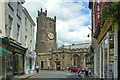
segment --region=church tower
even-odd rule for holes
[[[37,24],[37,28],[36,41],[36,53],[40,53],[38,54],[43,53],[45,53],[52,49],[53,48],[57,47],[56,46],[56,16],[54,16],[54,18],[47,17],[47,11],[46,9],[44,13],[41,7],[41,11],[38,10]]]

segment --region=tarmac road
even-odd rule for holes
[[[78,73],[74,73],[67,71],[51,71],[45,70],[41,70],[40,73],[37,74],[33,76],[26,79],[24,80],[80,80],[80,77],[76,74]]]

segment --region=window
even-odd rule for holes
[[[20,10],[21,10],[20,7],[20,3],[21,2],[17,1],[17,16],[21,21]]]
[[[33,30],[33,37],[34,35],[34,26],[32,30]]]
[[[6,30],[7,28],[6,33],[6,34],[9,38],[10,37],[11,31],[11,29],[13,25],[13,19],[9,14],[8,19],[8,25],[6,25]]]
[[[30,40],[30,49],[32,52],[32,40]]]
[[[14,11],[13,6],[14,1],[10,0],[9,0],[8,5],[11,10]]]
[[[17,24],[17,40],[18,42],[19,38],[20,26],[21,25]]]
[[[25,47],[27,47],[27,36],[25,36]]]
[[[25,29],[27,32],[27,18],[25,16]]]
[[[32,30],[32,23],[30,26],[31,30],[30,28],[31,37],[33,33]]]

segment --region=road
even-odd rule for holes
[[[36,79],[41,80],[64,80],[62,79],[67,80],[69,77],[69,80],[76,80],[80,80],[79,76],[78,77],[77,73],[67,72],[69,71],[53,71],[41,70],[40,73],[39,73],[36,75],[28,78],[25,80],[35,80],[33,79],[38,80]],[[74,78],[76,79],[71,79]],[[78,79],[78,78],[79,78],[79,79]]]

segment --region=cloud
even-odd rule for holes
[[[24,5],[28,10],[29,14],[30,13],[36,23],[37,11],[41,9],[41,8],[46,9],[47,9],[47,16],[52,17],[56,16],[56,24],[57,38],[57,42],[58,46],[60,46],[64,44],[81,43],[90,42],[90,38],[87,37],[88,34],[91,34],[91,31],[87,28],[90,27],[91,27],[91,21],[90,14],[91,14],[89,9],[88,7],[88,3],[86,2],[79,1],[78,3],[78,0],[34,0],[34,3],[33,0],[26,0],[26,3]]]

